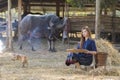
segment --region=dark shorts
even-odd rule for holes
[[[74,52],[72,58],[78,62],[81,64],[79,65],[86,65],[86,66],[91,64],[92,62],[92,56],[85,56],[88,54],[84,55],[80,53],[81,54],[74,54]]]

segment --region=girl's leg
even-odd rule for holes
[[[75,68],[80,68],[80,63],[78,62],[75,63]]]

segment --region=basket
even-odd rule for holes
[[[96,64],[97,68],[99,66],[106,66],[107,58],[108,54],[104,52],[98,52],[95,57],[96,57]]]

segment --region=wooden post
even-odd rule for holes
[[[22,8],[21,10],[22,6],[22,0],[18,0],[18,35],[19,37],[20,33],[19,29],[20,31],[19,24],[21,20],[21,16]]]
[[[4,12],[2,12],[2,17],[4,20]]]
[[[7,11],[5,11],[5,20],[7,23]]]
[[[18,20],[20,23],[21,19],[21,15],[22,9],[21,11],[22,5],[22,0],[18,0]]]
[[[112,43],[114,43],[116,38],[115,29],[116,28],[115,21],[114,22],[116,15],[116,13],[115,6],[112,11]]]
[[[8,0],[8,37],[7,35],[8,39],[8,42],[7,40],[8,45],[7,46],[8,50],[12,51],[13,50],[12,41],[12,29],[11,20],[12,22],[11,17],[11,0]]]
[[[26,16],[28,13],[27,6],[27,2],[25,1],[23,1],[23,14],[22,18]],[[20,4],[20,2],[17,3]]]
[[[56,2],[56,14],[59,18],[60,14],[59,15],[60,12],[60,1],[58,0]]]
[[[64,18],[65,6],[65,2],[61,4],[63,4],[63,10],[62,15]]]
[[[100,36],[99,28],[100,26],[100,3],[101,1],[100,0],[96,0],[96,11],[95,24],[95,37],[97,40]]]
[[[65,4],[64,2],[65,6],[65,10],[64,8],[65,11],[64,16],[68,18],[67,23],[65,26],[65,28],[63,32],[63,35],[64,36],[64,33],[67,34],[67,37],[66,38],[65,38],[63,37],[62,42],[63,44],[65,41],[65,39],[67,38],[67,41],[66,42],[68,43],[68,47],[70,47],[69,42],[69,31],[70,27],[69,22],[69,6],[65,0]]]
[[[31,7],[30,4],[30,0],[28,0],[27,5],[27,12],[31,13],[30,12],[31,8],[30,10]]]
[[[69,17],[69,5],[65,0],[65,17]]]

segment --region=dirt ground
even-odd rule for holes
[[[67,44],[65,44],[63,45],[61,41],[57,41],[56,46],[57,52],[55,52],[53,53],[48,51],[47,46],[47,42],[48,41],[44,40],[40,42],[42,43],[34,41],[37,43],[35,43],[36,47],[36,51],[31,51],[31,50],[30,46],[26,43],[24,43],[23,48],[23,50],[19,50],[19,47],[17,43],[16,42],[12,45],[14,45],[14,52],[7,52],[0,54],[0,80],[120,80],[120,78],[118,74],[116,75],[112,74],[106,75],[97,75],[89,74],[89,71],[85,71],[80,69],[76,69],[75,70],[74,65],[68,66],[65,65],[65,62],[67,54],[66,49],[69,48]],[[13,61],[12,62],[11,57],[12,56],[8,55],[12,53],[23,54],[27,56],[28,57],[28,61],[29,63],[28,67],[24,68],[20,67],[22,66],[20,61]],[[119,71],[120,70],[119,66],[115,66],[115,69]],[[75,46],[71,44],[70,47],[71,48],[73,48]]]

